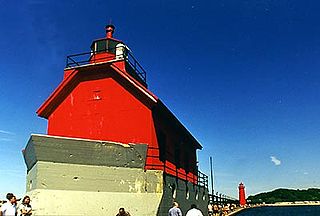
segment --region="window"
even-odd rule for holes
[[[116,46],[119,42],[111,40],[105,39],[103,40],[101,40],[95,41],[94,46],[94,52],[97,53],[104,52],[108,52],[115,53],[115,50]]]
[[[101,40],[96,42],[95,50],[97,53],[100,52],[105,52],[107,49],[107,45],[106,40]]]

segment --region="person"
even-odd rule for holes
[[[17,212],[16,203],[17,201],[15,195],[12,193],[7,193],[6,197],[8,201],[9,202],[4,203],[1,207],[0,215],[3,216],[16,216]]]
[[[213,216],[213,206],[210,202],[208,205],[208,216]]]
[[[215,204],[213,208],[213,210],[214,216],[219,216],[220,214],[219,206]]]
[[[190,209],[187,213],[186,216],[203,216],[202,212],[198,209],[197,210],[197,206],[194,204],[192,204]]]
[[[30,198],[29,196],[25,196],[22,201],[22,202],[19,207],[18,210],[18,216],[31,216],[32,214],[32,208],[30,204]]]
[[[225,206],[224,204],[222,211],[223,211],[223,215],[228,215],[229,211],[229,206],[227,203]]]
[[[179,204],[177,202],[173,202],[173,206],[172,204],[173,207],[169,209],[168,216],[182,216],[182,213],[179,207]]]
[[[118,214],[115,216],[130,216],[130,213],[126,211],[125,210],[124,208],[120,208]]]

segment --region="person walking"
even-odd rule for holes
[[[198,209],[197,208],[197,207],[194,203],[193,205],[192,203],[191,208],[187,213],[186,216],[203,216],[202,212]]]
[[[169,209],[168,216],[182,216],[182,213],[179,207],[179,204],[177,202],[173,202],[173,207]]]
[[[9,202],[4,203],[1,207],[0,215],[3,216],[16,216],[17,212],[16,202],[17,202],[15,195],[12,193],[7,193],[6,197],[8,201]]]

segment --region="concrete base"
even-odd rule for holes
[[[145,171],[141,169],[135,168],[112,167],[102,166],[83,165],[47,162],[39,161],[32,168],[27,175],[27,192],[38,189],[57,190],[85,191],[96,192],[113,192],[136,193],[162,193],[163,179],[163,171],[151,170]]]
[[[34,216],[43,216],[48,215],[52,216],[87,215],[99,216],[104,215],[115,215],[120,207],[123,207],[130,212],[132,216],[167,216],[169,210],[173,201],[178,201],[184,216],[191,204],[196,204],[202,211],[204,215],[207,213],[208,194],[206,189],[194,185],[181,180],[177,180],[174,176],[164,176],[165,181],[162,185],[164,186],[163,190],[159,193],[155,191],[149,193],[145,192],[131,191],[133,192],[109,192],[87,191],[63,190],[41,189],[35,189],[28,192],[31,197],[32,203],[34,210]],[[124,187],[120,186],[116,188],[122,190],[127,187],[123,185]],[[111,184],[109,189],[113,188]],[[65,185],[68,185],[67,180]]]
[[[39,189],[29,192],[34,210],[33,216],[57,215],[56,216],[86,215],[95,216],[108,215],[112,216],[116,215],[120,207],[124,207],[133,216],[153,216],[157,215],[157,210],[161,199],[161,195],[157,194],[120,193],[112,192],[98,192],[78,191],[56,190],[47,190]]]
[[[35,209],[34,216],[41,215],[99,215],[115,215],[120,207],[123,207],[135,215],[144,215],[149,216],[158,214],[156,213],[162,197],[162,183],[163,175],[162,171],[147,171],[137,168],[128,168],[99,166],[57,163],[38,161],[29,172],[27,176],[27,190],[32,200],[32,205]]]
[[[83,215],[98,216],[105,215],[109,216],[116,215],[120,207],[124,207],[133,216],[167,216],[173,201],[179,202],[181,209],[185,215],[191,204],[196,204],[205,214],[208,201],[208,190],[205,188],[164,173],[160,170],[144,170],[146,145],[124,145],[115,143],[44,136],[32,135],[24,154],[28,170],[26,187],[27,193],[31,198],[35,216],[56,216]]]
[[[173,201],[178,201],[180,205],[182,212],[186,213],[191,204],[196,204],[205,214],[208,201],[208,191],[204,188],[163,173],[162,171],[154,170],[149,170],[145,171],[138,168],[132,168],[97,166],[46,162],[42,161],[38,161],[29,172],[27,176],[27,193],[31,198],[34,211],[34,216],[53,215],[115,215],[119,208],[123,207],[129,211],[132,216],[167,216],[167,215]]]

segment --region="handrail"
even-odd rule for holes
[[[170,170],[172,173],[176,173],[177,176],[182,176],[182,178],[188,181],[189,180],[193,180],[192,182],[196,184],[198,186],[208,189],[208,176],[198,170],[197,173],[198,174],[192,173],[192,177],[189,176],[187,171],[181,172],[178,167],[174,168],[173,168],[169,166],[168,167],[164,161],[162,164],[152,164],[146,163],[145,167],[146,166],[152,169],[160,169],[164,171],[166,173],[170,173]],[[147,158],[159,158],[153,155],[148,155],[148,152],[147,154]],[[148,149],[152,150],[153,149],[159,149],[157,148],[148,146]]]
[[[229,203],[238,204],[239,202],[240,201],[235,198],[231,197],[221,193],[216,192],[216,195],[213,190],[213,194],[208,193],[209,199],[209,203],[214,204],[224,204]],[[165,162],[161,163],[163,164],[148,164],[147,162],[145,166],[147,166],[152,169],[160,169],[167,173],[166,171],[171,171],[183,176],[187,181],[189,177],[188,176],[186,171],[184,175],[184,173],[180,172],[178,168],[174,168],[167,166]],[[207,175],[198,170],[197,175],[197,177],[193,172],[193,176],[195,176],[198,178],[194,179],[193,180],[193,184],[194,183],[198,186],[208,189],[208,179],[209,179]],[[148,152],[147,154],[147,158],[157,158],[160,156],[152,155],[148,155]],[[155,147],[148,146],[148,150],[159,150],[157,149],[159,148]]]
[[[206,188],[208,188],[208,176],[198,170],[198,184]]]
[[[66,68],[70,68],[77,67],[89,64],[93,64],[100,63],[105,61],[118,60],[124,60],[128,63],[130,73],[132,69],[134,74],[132,74],[132,75],[139,80],[143,82],[144,85],[146,85],[146,72],[144,69],[129,50],[126,50],[126,52],[121,54],[116,55],[116,48],[107,48],[109,49],[105,49],[97,51],[85,52],[77,54],[68,55],[67,57],[66,64]],[[96,54],[100,54],[103,53],[109,53],[114,55],[108,56],[99,56]]]
[[[239,202],[240,201],[235,198],[233,198],[229,196],[219,193],[215,194],[217,195],[213,194],[209,194],[209,203],[212,204],[224,204],[228,203],[233,204],[238,204]]]

